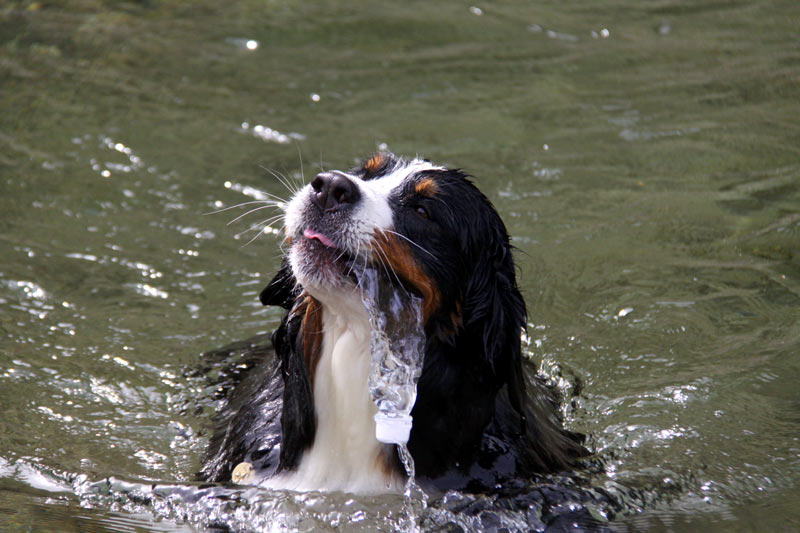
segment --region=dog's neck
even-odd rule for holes
[[[366,310],[357,295],[349,295],[321,299],[323,337],[320,355],[313,378],[313,390],[317,424],[314,441],[301,459],[297,469],[276,478],[277,486],[297,490],[338,490],[357,493],[381,493],[401,487],[401,477],[393,466],[393,448],[376,441],[374,418],[376,407],[370,398],[368,387],[370,367],[370,327]]]

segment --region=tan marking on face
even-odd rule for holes
[[[439,308],[441,295],[435,282],[415,259],[407,243],[401,240],[393,233],[381,232],[374,238],[375,246],[373,250],[387,266],[390,270],[397,274],[401,279],[419,292],[423,298],[423,315],[425,322]]]
[[[438,191],[438,186],[433,178],[427,177],[429,178],[425,178],[416,184],[415,189],[416,193],[422,196],[429,197],[433,197]]]
[[[364,165],[365,170],[370,174],[378,171],[383,163],[385,158],[383,154],[378,153],[372,156]]]

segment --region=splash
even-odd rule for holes
[[[375,419],[376,423],[376,438],[382,442],[393,444],[405,444],[408,440],[412,423],[411,411],[416,399],[416,386],[422,369],[425,338],[422,314],[422,300],[404,289],[386,282],[375,268],[366,268],[360,276],[360,283],[362,298],[369,316],[371,331],[371,368],[369,380],[369,392],[378,409]]]
[[[359,276],[362,299],[369,317],[371,329],[371,363],[368,387],[371,397],[379,411],[375,414],[376,430],[376,439],[387,444],[394,444],[407,473],[407,481],[404,493],[404,499],[409,529],[415,529],[416,517],[419,513],[415,507],[420,506],[420,512],[427,507],[427,496],[416,483],[414,462],[407,445],[413,421],[411,414],[416,398],[418,380],[421,374],[424,356],[425,338],[422,308],[422,299],[404,289],[386,281],[376,269],[368,267]]]

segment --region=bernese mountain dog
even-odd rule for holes
[[[424,487],[484,491],[539,473],[570,470],[587,454],[580,435],[563,429],[553,392],[525,366],[520,340],[526,326],[526,307],[517,285],[511,244],[505,226],[493,206],[462,171],[445,168],[420,159],[406,160],[389,153],[378,153],[353,170],[321,172],[284,206],[286,255],[279,271],[260,295],[262,304],[283,307],[287,313],[271,338],[275,356],[262,349],[263,362],[248,370],[221,408],[200,477],[209,481],[236,481],[283,489],[337,491],[371,494],[400,490],[406,475],[395,446],[375,440],[374,404],[367,389],[370,370],[370,323],[352,266],[374,264],[393,275],[386,278],[422,299],[425,337],[424,361],[418,384],[408,448],[416,466],[417,481]],[[246,464],[246,476],[236,468]]]

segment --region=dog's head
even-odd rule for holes
[[[285,238],[290,247],[279,273],[261,294],[261,302],[290,309],[286,330],[291,332],[287,352],[300,354],[296,361],[283,361],[285,375],[300,375],[296,382],[308,382],[292,416],[303,418],[307,428],[313,428],[313,412],[303,411],[309,400],[320,342],[313,332],[320,332],[321,314],[326,309],[340,313],[352,312],[354,305],[361,306],[355,273],[366,265],[384,273],[387,282],[398,284],[422,297],[427,342],[409,446],[419,465],[430,472],[459,463],[459,457],[473,453],[494,413],[497,394],[505,386],[506,403],[518,419],[517,430],[525,432],[524,386],[521,364],[520,336],[525,324],[525,306],[516,284],[512,250],[505,226],[488,199],[458,170],[448,169],[417,159],[409,161],[381,152],[350,171],[323,171],[293,196],[286,209]],[[308,442],[308,432],[303,429],[299,442]],[[281,461],[291,465],[291,457]]]
[[[511,249],[505,227],[489,201],[459,170],[450,170],[419,159],[407,161],[387,153],[378,153],[354,170],[322,172],[297,193],[286,208],[285,228],[290,250],[282,273],[262,294],[262,303],[288,306],[300,288],[324,304],[334,305],[354,293],[356,285],[353,270],[369,264],[385,273],[390,282],[400,283],[423,298],[426,331],[444,339],[477,322],[489,329],[508,329],[517,341],[524,322],[524,305],[516,286]],[[487,356],[491,361],[499,337],[487,333]]]

